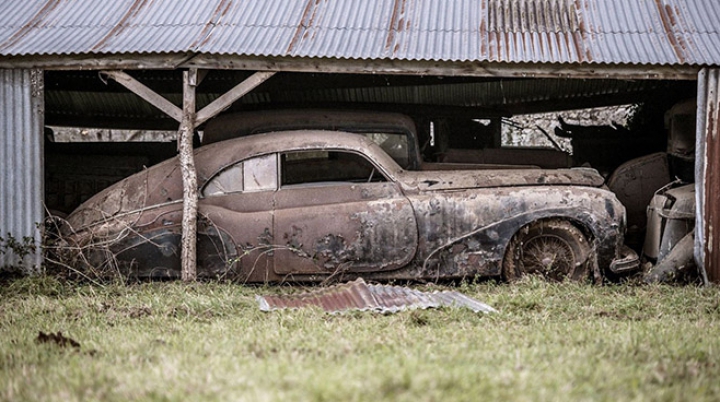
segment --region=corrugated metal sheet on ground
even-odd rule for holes
[[[444,307],[461,307],[468,308],[476,312],[490,313],[497,311],[488,305],[468,297],[458,292],[448,291],[423,292],[405,287],[384,285],[370,285],[360,278],[355,281],[329,287],[306,293],[291,295],[285,295],[255,296],[262,311],[268,311],[287,308],[294,309],[313,306],[322,308],[325,312],[336,313],[350,310],[373,311],[384,313],[392,313],[403,310],[412,309],[422,309]]]
[[[104,2],[93,0],[4,0],[0,17],[0,56],[147,53],[195,53],[252,56],[405,60],[576,63],[703,65],[720,65],[720,6],[717,0],[457,0],[450,1],[434,0],[157,0],[153,1],[119,0]]]

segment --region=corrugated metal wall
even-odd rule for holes
[[[696,198],[697,204],[696,208],[697,218],[695,246],[695,256],[703,274],[705,282],[720,283],[720,240],[720,165],[720,70],[704,68],[698,76],[698,99],[696,157],[696,181],[697,185]]]
[[[39,70],[0,70],[0,153],[0,237],[7,239],[9,235],[19,241],[29,237],[34,239],[36,245],[40,245],[41,235],[36,226],[44,218],[43,197],[44,185],[43,181],[44,171],[43,163],[44,87],[43,72]],[[26,257],[18,264],[18,256],[2,248],[6,252],[0,255],[0,266],[19,265],[29,272],[37,269],[42,261],[42,255],[38,247],[38,251]]]

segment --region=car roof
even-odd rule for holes
[[[200,179],[208,179],[221,170],[241,160],[272,153],[311,150],[343,150],[364,154],[393,176],[403,169],[373,141],[362,135],[337,131],[315,130],[294,130],[288,131],[266,133],[227,140],[199,147],[196,152],[196,162]]]
[[[403,133],[416,133],[414,121],[409,117],[400,113],[352,110],[312,109],[286,109],[284,110],[271,110],[253,111],[232,113],[219,116],[208,121],[203,131],[202,144],[209,144],[233,138],[267,132],[298,130],[327,130],[360,133],[374,132]]]

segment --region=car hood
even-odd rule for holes
[[[571,169],[555,169],[551,170],[535,169],[487,170],[470,171],[466,170],[448,171],[437,171],[403,172],[400,180],[406,187],[423,191],[432,191],[477,188],[532,186],[565,185],[595,187],[601,187],[604,183],[604,179],[595,169],[587,168],[573,168]]]

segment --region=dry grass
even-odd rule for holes
[[[717,288],[554,285],[531,279],[511,286],[486,283],[462,285],[457,289],[500,310],[498,314],[484,315],[456,309],[410,311],[388,316],[356,312],[331,316],[314,309],[260,313],[253,295],[289,291],[285,288],[260,288],[218,283],[155,283],[132,285],[77,285],[46,276],[14,280],[0,286],[0,400],[330,400],[405,400],[410,401],[483,400],[720,400],[720,299]],[[39,331],[74,339],[80,346],[54,341],[38,342]]]

